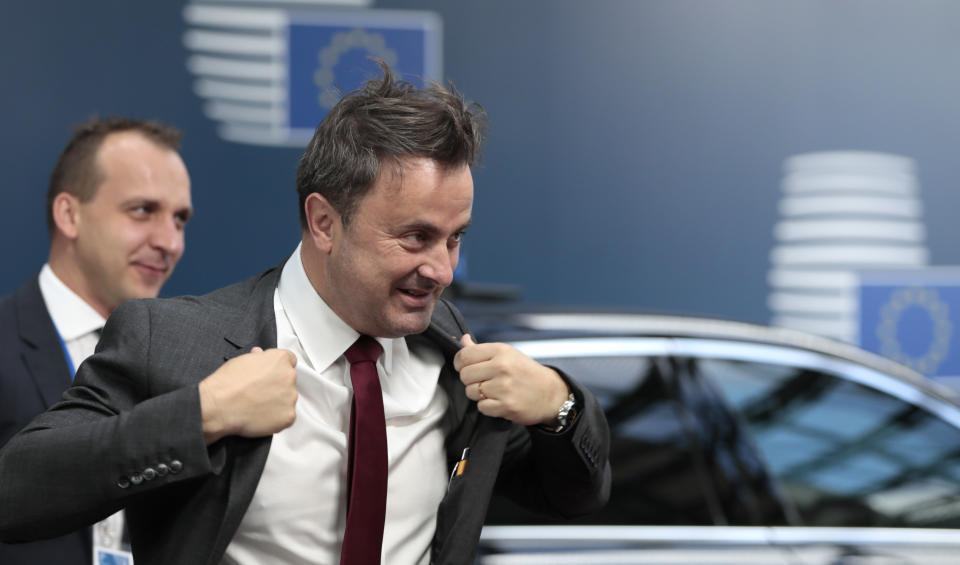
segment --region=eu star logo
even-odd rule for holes
[[[859,274],[860,343],[861,347],[893,359],[931,377],[952,380],[960,375],[960,348],[957,343],[960,338],[960,268],[939,266],[926,268],[883,271],[865,271]]]
[[[924,374],[935,374],[948,353],[953,330],[953,325],[950,318],[950,306],[941,299],[936,288],[909,287],[893,289],[889,299],[881,308],[881,321],[876,331],[881,344],[880,350],[884,355],[907,365]]]
[[[344,92],[352,91],[380,72],[371,57],[383,60],[403,79],[419,84],[442,79],[441,24],[439,17],[432,12],[332,8],[329,0],[303,0],[283,2],[264,0],[191,0],[182,11],[188,27],[183,39],[189,54],[186,67],[195,76],[194,91],[203,102],[204,114],[218,124],[218,132],[223,139],[241,143],[303,147],[309,140],[316,126]],[[368,6],[369,0],[340,1],[341,5]]]

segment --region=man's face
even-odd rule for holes
[[[433,309],[442,290],[452,282],[453,272],[458,262],[462,236],[470,222],[473,198],[473,181],[468,165],[447,171],[431,160],[419,158],[406,160],[401,172],[385,168],[369,192],[359,203],[346,229],[338,220],[334,222],[332,248],[329,253],[321,295],[336,313],[353,328],[361,333],[378,337],[399,337],[424,331],[429,324]]]
[[[155,144],[137,132],[121,132],[108,135],[100,147],[96,158],[101,181],[93,197],[86,202],[79,202],[76,223],[76,261],[86,288],[80,294],[102,312],[109,312],[127,299],[153,297],[157,295],[184,251],[184,226],[192,212],[189,177],[185,165],[175,151]]]

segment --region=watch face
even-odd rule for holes
[[[575,405],[575,400],[571,392],[569,398],[562,404],[558,412],[557,419],[560,426],[567,426],[571,411]]]

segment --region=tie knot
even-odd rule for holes
[[[345,356],[351,365],[357,363],[367,361],[375,363],[382,352],[382,347],[376,340],[369,336],[365,335],[361,335],[345,352]]]

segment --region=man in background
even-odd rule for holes
[[[56,403],[73,378],[77,367],[93,352],[104,324],[111,311],[129,298],[155,298],[184,251],[184,227],[192,212],[189,175],[179,155],[180,132],[161,123],[113,117],[89,121],[78,128],[60,156],[52,172],[46,199],[46,215],[51,244],[47,264],[15,293],[0,300],[0,446],[37,415]],[[34,565],[40,563],[88,565],[93,561],[93,546],[109,551],[120,551],[124,518],[119,513],[89,529],[83,529],[57,538],[26,544],[0,545],[0,563],[7,565]]]

